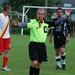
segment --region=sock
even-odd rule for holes
[[[39,75],[40,69],[36,68],[35,69],[35,74],[33,75]]]
[[[30,65],[30,70],[29,75],[39,75],[40,70],[36,68],[34,68],[31,66]]]
[[[62,64],[67,64],[65,63],[66,53],[62,54],[61,53]]]
[[[8,57],[5,57],[4,55],[3,59],[3,63],[2,68],[6,67],[8,62]]]
[[[33,75],[35,70],[31,65],[30,68],[29,75]]]
[[[56,65],[60,67],[61,67],[60,60],[60,56],[57,56],[55,57],[56,61]]]

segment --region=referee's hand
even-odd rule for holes
[[[12,23],[12,25],[17,26],[18,26],[19,22],[18,20],[13,20]]]

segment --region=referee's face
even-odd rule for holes
[[[37,13],[37,17],[38,21],[42,22],[44,20],[45,16],[44,10],[39,10]]]
[[[62,10],[57,10],[57,17],[60,18],[61,18],[63,14]]]

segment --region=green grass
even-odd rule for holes
[[[28,47],[29,41],[29,36],[27,35],[22,35],[24,36],[18,35],[11,35],[11,49],[9,54],[9,58],[8,67],[9,67],[11,71],[9,72],[7,72],[0,70],[0,75],[29,75],[29,69],[31,62],[29,59]],[[75,38],[71,37],[70,40],[69,44],[68,42],[66,46],[66,50],[67,58],[66,56],[67,69],[65,70],[58,71],[54,70],[56,65],[55,58],[55,51],[53,46],[53,42],[51,45],[48,41],[49,39],[48,37],[46,43],[47,48],[48,60],[48,62],[43,62],[41,68],[40,75],[75,75],[75,41],[74,43],[75,39]],[[2,64],[2,60],[3,56],[4,55],[0,56],[0,68]]]

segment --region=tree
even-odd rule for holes
[[[1,7],[0,9],[0,13],[3,11]]]
[[[22,12],[23,8],[24,5],[33,6],[45,6],[45,0],[5,0],[5,3],[4,1],[3,5],[6,4],[10,4],[12,8],[12,10],[16,10],[17,11]],[[46,0],[48,1],[48,5],[47,6],[60,5],[61,4],[61,0]],[[34,10],[30,9],[30,13],[29,11],[28,15],[30,18],[34,18],[36,13],[36,9],[32,9]],[[51,10],[47,11],[51,14],[54,12]],[[31,14],[32,11],[32,16]],[[49,14],[48,16],[50,17]]]
[[[10,4],[12,8],[13,11],[15,11],[15,10],[22,13],[23,7],[24,5],[27,6],[25,5],[30,6],[45,6],[45,0],[5,0],[5,3],[4,1],[3,5],[8,4]],[[47,1],[48,5],[46,6],[50,6],[49,7],[54,5],[58,5],[61,4],[61,0],[47,0],[48,2]],[[30,9],[28,13],[27,12],[28,19],[31,18],[35,18],[36,14],[36,10],[38,9]],[[51,16],[53,12],[52,10],[48,10],[47,14],[48,12],[48,18],[50,19]],[[19,30],[19,28],[15,29],[16,28],[12,27],[11,26],[12,32],[14,31],[17,33]],[[25,29],[25,34],[29,34],[29,30]],[[18,31],[15,31],[16,29]]]

